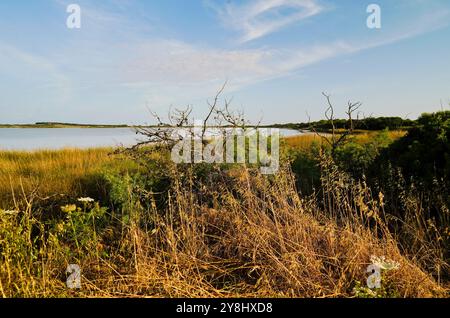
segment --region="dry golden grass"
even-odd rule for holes
[[[172,182],[166,193],[154,193],[125,178],[120,179],[125,200],[118,210],[102,209],[97,205],[87,210],[74,200],[80,210],[76,213],[50,219],[41,219],[47,210],[38,203],[46,196],[63,193],[74,199],[86,192],[84,180],[94,176],[105,167],[127,168],[128,164],[108,155],[109,149],[97,150],[44,151],[31,153],[13,152],[0,153],[1,196],[10,199],[11,185],[17,195],[15,200],[28,202],[12,206],[16,211],[3,211],[12,207],[0,206],[0,296],[9,297],[355,297],[354,288],[365,284],[371,255],[384,256],[400,264],[400,269],[384,273],[380,297],[445,297],[449,294],[445,286],[438,284],[429,272],[419,266],[414,257],[401,252],[396,235],[388,231],[382,196],[371,193],[367,186],[350,180],[335,168],[324,167],[323,198],[320,205],[315,199],[299,196],[294,176],[285,165],[276,176],[262,176],[257,169],[238,167],[227,170],[212,166],[206,176],[200,177],[193,171],[193,167],[176,166],[168,161],[161,165]],[[82,290],[69,290],[65,285],[67,264],[79,264],[82,269]],[[319,138],[311,134],[287,139],[287,143],[306,149]]]
[[[155,228],[157,234],[149,237],[152,243],[140,245],[162,247],[162,251],[158,248],[142,249],[142,254],[151,257],[138,257],[138,268],[143,272],[135,277],[143,287],[151,276],[150,286],[158,285],[165,295],[175,297],[184,296],[223,297],[227,296],[260,297],[350,297],[356,281],[364,282],[366,277],[365,270],[369,262],[370,255],[383,255],[400,262],[402,270],[385,277],[384,283],[394,287],[391,296],[406,297],[429,297],[441,294],[443,290],[426,274],[400,253],[394,239],[388,235],[383,239],[377,238],[376,232],[365,225],[364,218],[356,215],[357,211],[349,207],[343,207],[339,226],[335,217],[320,209],[313,203],[298,196],[292,175],[286,169],[271,182],[257,173],[246,170],[234,171],[232,178],[220,190],[224,200],[212,207],[204,206],[202,195],[194,194],[196,187],[192,183],[188,192],[184,187],[173,190],[175,199],[169,205],[166,216],[157,220]],[[369,205],[363,191],[345,199]],[[213,185],[222,182],[215,180],[210,184],[205,185],[204,192],[213,191]],[[142,233],[139,242],[146,242],[148,234]],[[366,214],[381,212],[373,209]],[[146,279],[140,280],[142,274]]]
[[[324,143],[323,138],[313,133],[309,133],[308,134],[296,135],[298,136],[285,137],[285,144],[295,149],[308,150],[314,142],[320,145]],[[378,132],[376,131],[357,131],[352,137],[354,141],[360,143],[364,144],[370,142]],[[407,131],[400,130],[396,131],[387,131],[387,137],[393,140],[399,139],[405,135]]]
[[[284,139],[287,146],[298,149],[305,150],[309,149],[314,142],[320,144],[322,143],[322,139],[321,137],[316,135],[317,134],[304,134],[300,135],[288,137]]]
[[[386,233],[383,238],[378,238],[377,230],[366,225],[366,217],[371,212],[378,216],[379,210],[366,211],[362,218],[354,208],[343,208],[347,214],[338,221],[316,206],[313,202],[302,199],[296,191],[294,179],[288,170],[284,170],[271,181],[254,171],[239,170],[226,180],[215,180],[203,185],[203,193],[199,193],[194,182],[181,185],[175,188],[166,213],[162,217],[155,211],[155,227],[146,233],[138,230],[133,231],[137,251],[135,275],[130,276],[129,286],[139,285],[144,295],[157,289],[162,296],[181,297],[351,297],[357,280],[365,285],[367,267],[371,255],[385,256],[400,263],[401,269],[387,274],[383,282],[387,291],[387,297],[431,297],[444,295],[444,289],[410,260],[401,254],[393,237]],[[368,205],[366,194],[362,191],[346,199]],[[205,196],[221,197],[211,206],[204,204]],[[213,189],[215,184],[221,184],[221,193]],[[380,219],[379,227],[385,227]]]
[[[151,204],[145,207],[135,193],[136,189],[128,188],[128,205],[121,215],[127,215],[126,221],[114,221],[102,229],[98,224],[92,228],[90,221],[85,224],[89,229],[83,230],[84,245],[78,248],[67,241],[67,235],[76,221],[75,216],[59,221],[58,225],[36,236],[31,228],[46,228],[35,216],[31,205],[17,216],[0,212],[0,240],[3,265],[0,270],[0,293],[5,297],[197,297],[354,297],[353,289],[360,283],[364,286],[371,255],[384,256],[399,263],[401,268],[383,275],[383,297],[434,297],[445,296],[445,289],[437,284],[430,275],[419,268],[412,260],[401,253],[393,236],[386,230],[380,202],[364,188],[334,183],[340,176],[333,176],[330,199],[341,195],[338,201],[328,202],[330,207],[341,203],[339,210],[319,208],[314,201],[300,197],[296,190],[294,177],[286,166],[274,177],[261,176],[258,170],[239,168],[227,172],[211,171],[210,177],[200,181],[191,170],[168,166],[174,182],[164,207],[158,209],[154,200],[156,194],[147,194],[146,201]],[[66,289],[64,272],[68,264],[80,264],[83,271],[82,290]],[[36,245],[35,238],[46,243]],[[107,218],[115,220],[114,212]]]
[[[111,149],[104,149],[68,149],[55,151],[49,150],[36,151],[32,152],[18,151],[0,151],[0,208],[2,203],[4,208],[13,204],[13,194],[18,197],[35,192],[38,197],[43,198],[50,196],[68,196],[75,197],[85,195],[87,183],[94,181],[93,177],[101,171],[101,169],[108,165],[117,165],[121,163],[115,158],[109,155]]]
[[[376,134],[379,134],[379,132],[374,132],[367,131],[359,133],[358,133],[354,135],[354,140],[357,142],[364,144],[370,142],[372,138],[373,139]],[[398,130],[394,131],[388,131],[387,133],[387,137],[392,140],[395,140],[400,138],[406,135],[407,132],[403,130]]]

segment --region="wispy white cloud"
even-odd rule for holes
[[[32,80],[39,81],[40,86],[45,88],[58,89],[62,98],[66,99],[71,89],[71,80],[60,70],[56,64],[47,58],[28,52],[9,44],[0,42],[0,70],[3,74],[18,77],[22,76],[26,80]],[[29,74],[40,74],[40,76],[34,79],[29,77]]]
[[[358,39],[350,36],[332,41],[308,43],[287,48],[257,47],[253,49],[219,47],[141,32],[147,28],[144,20],[131,17],[111,9],[105,12],[103,8],[92,5],[82,7],[87,14],[86,19],[100,22],[87,28],[89,34],[82,37],[72,35],[66,43],[44,58],[0,43],[0,69],[8,73],[30,74],[34,69],[33,78],[46,78],[39,84],[60,85],[67,88],[72,86],[75,91],[97,96],[99,100],[111,92],[119,92],[132,97],[134,102],[145,106],[145,101],[164,107],[174,103],[203,99],[213,93],[226,80],[230,81],[226,92],[232,92],[260,82],[288,76],[316,63],[340,56],[351,54],[402,41],[446,26],[449,22],[449,12],[444,10],[434,10],[392,31],[381,32],[368,38]],[[222,18],[231,17],[230,24],[236,23],[242,33],[242,42],[257,39],[321,12],[323,8],[312,0],[255,0],[239,6],[230,4],[221,9]]]
[[[353,54],[383,46],[389,45],[425,34],[447,26],[450,20],[450,12],[443,10],[427,12],[414,20],[414,24],[406,24],[393,31],[385,33],[380,33],[369,40],[356,38],[286,49],[279,48],[235,49],[222,49],[189,43],[179,40],[147,39],[129,46],[130,50],[127,61],[121,61],[118,78],[121,85],[146,91],[147,100],[170,103],[169,100],[188,100],[187,96],[193,96],[199,98],[214,92],[224,80],[229,80],[228,92],[232,92],[263,81],[289,76],[309,66],[333,58]]]
[[[315,0],[252,0],[239,5],[228,3],[224,6],[220,7],[212,2],[208,2],[209,6],[216,10],[223,24],[242,33],[240,40],[241,43],[252,41],[265,36],[293,24],[313,16],[320,14],[325,9]]]
[[[216,83],[229,79],[231,83],[236,89],[257,82],[283,76],[301,68],[337,55],[356,50],[352,46],[343,42],[330,43],[325,45],[293,50],[267,49],[249,49],[229,50],[198,46],[179,41],[159,40],[154,40],[133,47],[133,51],[126,62],[120,69],[121,74],[118,78],[124,80],[127,85],[137,84],[144,82],[173,83],[195,85],[195,84]]]
[[[88,51],[83,51],[83,59],[58,60],[65,69],[80,70],[85,74],[82,80],[83,85],[118,85],[129,88],[155,90],[155,88],[188,86],[192,89],[198,86],[200,91],[206,87],[215,87],[225,80],[229,80],[229,90],[236,90],[259,82],[289,75],[313,64],[345,54],[350,54],[394,43],[423,34],[448,25],[450,13],[446,10],[431,10],[410,24],[393,32],[385,33],[367,40],[350,39],[334,41],[288,49],[263,47],[252,49],[237,48],[233,49],[216,47],[187,42],[180,39],[171,39],[143,34],[136,30],[143,30],[145,23],[141,20],[132,20],[120,10],[110,12],[92,4],[83,6],[83,10],[97,16],[104,16],[98,35],[95,39],[104,40],[97,43],[86,43],[70,46],[71,51],[75,46],[79,53],[82,46]],[[317,0],[251,0],[234,4],[230,1],[224,7],[216,8],[224,20],[229,20],[230,25],[236,25],[244,34],[242,39],[248,41],[274,32],[290,24],[320,13],[325,9]],[[109,37],[112,29],[123,31],[116,34],[115,43],[108,45],[109,50],[98,50]],[[123,25],[132,25],[134,28],[122,28]],[[59,56],[73,56],[68,52]],[[68,0],[55,0],[62,4]],[[109,0],[109,4],[115,4],[115,0]],[[208,2],[211,6],[218,2]]]

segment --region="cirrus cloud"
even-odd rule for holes
[[[223,24],[242,33],[239,42],[243,43],[252,41],[278,31],[290,25],[319,14],[324,11],[324,7],[319,4],[316,0],[252,0],[240,5],[228,3],[224,6],[220,7],[209,2],[209,4],[218,14]]]

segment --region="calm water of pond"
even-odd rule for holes
[[[128,128],[55,128],[51,129],[39,128],[35,129],[31,128],[21,129],[23,128],[0,128],[0,150],[27,150],[50,149],[75,148],[110,147],[123,146],[131,146],[144,137],[136,134],[134,129]],[[299,134],[297,131],[285,130],[279,130],[283,136],[289,136]]]

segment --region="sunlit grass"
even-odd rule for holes
[[[59,195],[76,197],[84,195],[86,191],[85,187],[92,179],[108,166],[112,166],[119,167],[127,164],[111,155],[112,149],[106,148],[100,148],[96,149],[85,149],[44,150],[31,152],[19,151],[0,151],[0,203],[7,205],[11,205],[14,196],[18,197],[35,191],[39,197],[43,198],[49,196]]]
[[[205,172],[194,172],[195,168],[175,165],[159,152],[145,158],[152,168],[134,179],[132,173],[136,171],[136,162],[111,153],[112,149],[67,149],[59,151],[0,152],[0,296],[9,297],[254,297],[363,297],[372,295],[365,288],[366,270],[374,256],[391,260],[400,267],[383,275],[383,289],[373,293],[385,297],[446,297],[447,287],[436,282],[430,273],[420,267],[415,256],[405,254],[400,247],[398,233],[389,232],[382,194],[372,192],[366,185],[352,180],[333,165],[332,161],[320,158],[324,176],[322,180],[323,201],[317,202],[312,198],[300,195],[290,166],[284,164],[276,176],[267,177],[248,167],[236,167],[231,170],[213,167]],[[69,290],[65,284],[65,271],[68,264],[79,264],[83,270],[82,290]],[[305,134],[284,139],[288,146],[307,152],[314,144],[324,142],[320,136]],[[143,187],[139,181],[164,175],[165,192]],[[109,196],[121,199],[121,203],[102,203],[94,192],[108,181]],[[367,143],[376,136],[376,132],[363,132],[352,137],[354,142]],[[42,203],[46,197],[57,195],[64,199],[54,199],[53,214],[49,215],[49,206]],[[387,132],[392,140],[399,138],[405,132]],[[437,257],[429,266],[442,266]],[[433,251],[424,243],[422,247],[428,255]],[[115,175],[112,179],[100,178],[106,174]]]
[[[285,140],[286,145],[296,149],[307,150],[316,142],[319,146],[323,143],[328,143],[322,138],[331,138],[329,134],[321,134],[323,137],[317,135],[313,133],[308,133],[295,136],[286,137]],[[353,141],[363,144],[370,142],[376,135],[380,133],[379,131],[356,131],[351,137]],[[402,130],[398,130],[396,131],[387,131],[387,137],[393,140],[403,137],[407,132]],[[336,135],[339,137],[339,133]]]

